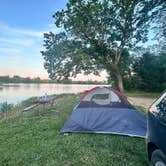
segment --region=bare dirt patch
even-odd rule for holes
[[[128,99],[131,104],[144,107],[146,110],[150,107],[150,105],[157,99],[153,98],[141,97],[129,97]]]

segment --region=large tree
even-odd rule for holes
[[[55,35],[52,33],[45,34],[45,51],[41,51],[45,61],[45,66],[50,76],[50,78],[57,79],[67,78],[83,71],[87,73],[92,72],[97,75],[100,70],[105,70],[112,76],[116,78],[117,84],[120,90],[123,91],[122,68],[123,61],[128,58],[126,51],[137,45],[138,43],[147,41],[148,28],[153,14],[153,10],[157,5],[161,5],[157,1],[153,0],[149,1],[143,0],[69,0],[66,9],[59,11],[54,14],[55,22],[56,26],[63,29],[65,31]]]

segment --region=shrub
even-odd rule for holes
[[[130,77],[122,79],[124,80],[124,86],[126,90],[133,90],[141,88],[140,87],[141,82],[141,78],[137,76],[132,76]]]
[[[0,111],[1,113],[5,113],[11,111],[14,106],[12,105],[14,104],[9,104],[6,102],[2,103],[0,105]]]

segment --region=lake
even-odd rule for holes
[[[5,84],[2,86],[0,86],[0,103],[5,102],[16,104],[21,102],[21,101],[29,98],[35,96],[41,96],[45,94],[46,93],[49,95],[54,94],[73,93],[77,93],[85,91],[94,87],[98,85],[94,85],[70,84]]]

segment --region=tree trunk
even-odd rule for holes
[[[115,75],[117,82],[119,90],[122,92],[124,91],[123,81],[122,77],[120,73],[116,73]]]
[[[118,87],[121,92],[125,91],[124,90],[123,81],[121,74],[120,74],[118,65],[120,61],[121,55],[121,49],[119,49],[117,48],[115,56],[115,63],[114,61],[115,69],[115,75],[117,82]]]
[[[121,54],[122,50],[118,48],[116,50],[114,62],[111,61],[113,60],[108,60],[110,64],[109,71],[110,69],[110,73],[112,76],[113,74],[116,80],[116,82],[120,91],[123,92],[124,90],[123,81],[122,77],[120,73],[119,67],[120,57],[121,59]]]

